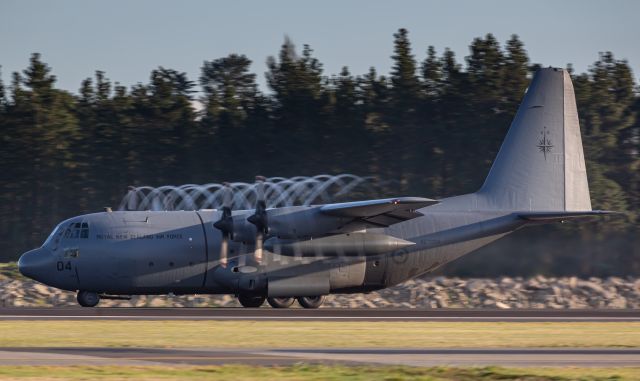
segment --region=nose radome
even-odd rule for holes
[[[18,267],[20,273],[26,277],[36,280],[43,277],[46,272],[51,270],[50,266],[52,259],[50,253],[41,248],[38,248],[25,253],[19,258]]]

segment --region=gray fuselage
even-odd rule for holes
[[[523,222],[509,212],[464,210],[465,204],[478,195],[470,195],[442,200],[440,204],[422,209],[423,216],[382,229],[366,229],[367,233],[379,231],[417,244],[378,255],[338,255],[334,252],[320,252],[315,255],[283,255],[264,250],[260,264],[254,264],[255,243],[230,241],[226,267],[222,265],[220,252],[222,233],[212,225],[220,218],[221,212],[216,210],[186,211],[118,211],[83,215],[62,222],[42,246],[29,254],[42,257],[31,268],[23,269],[31,277],[49,285],[66,290],[88,290],[104,294],[123,295],[146,294],[216,294],[263,293],[272,296],[299,296],[346,292],[361,292],[388,287],[429,271],[482,246],[521,226]],[[318,229],[314,218],[307,217],[284,225],[297,227],[306,239],[313,236],[305,234]],[[272,221],[279,221],[277,216],[299,215],[301,211],[312,211],[315,207],[292,207],[269,210]],[[505,220],[498,230],[466,228],[480,221],[493,221],[502,216]],[[253,211],[239,211],[233,214],[237,220],[243,220]]]

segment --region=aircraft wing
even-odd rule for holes
[[[399,197],[393,198],[351,202],[324,205],[320,209],[321,213],[333,216],[357,219],[377,226],[384,227],[400,222],[421,216],[423,215],[415,210],[438,203],[439,201],[431,199],[416,197]]]
[[[554,212],[556,211],[544,212],[545,211],[537,212],[522,212],[516,213],[519,217],[528,221],[544,223],[585,219],[607,215],[619,215],[619,212],[602,210],[592,210],[590,211],[562,211]]]

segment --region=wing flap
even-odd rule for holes
[[[418,217],[423,215],[415,210],[437,204],[438,200],[416,197],[400,197],[394,198],[362,201],[323,205],[320,209],[322,213],[333,216],[359,219],[377,226],[386,226]]]

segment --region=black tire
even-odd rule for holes
[[[295,300],[295,298],[291,297],[269,297],[271,298],[267,298],[267,301],[270,306],[274,308],[279,308],[284,309],[288,308],[292,305]]]
[[[248,308],[257,308],[261,306],[264,302],[266,298],[265,296],[247,295],[239,295],[238,300],[243,307]]]
[[[299,297],[297,298],[298,302],[302,307],[310,309],[315,309],[320,307],[323,303],[325,299],[325,295],[319,295],[321,296],[305,297]]]
[[[77,300],[80,306],[85,307],[94,307],[98,304],[100,300],[100,296],[96,293],[95,292],[85,291],[82,290],[78,292],[77,296]]]

